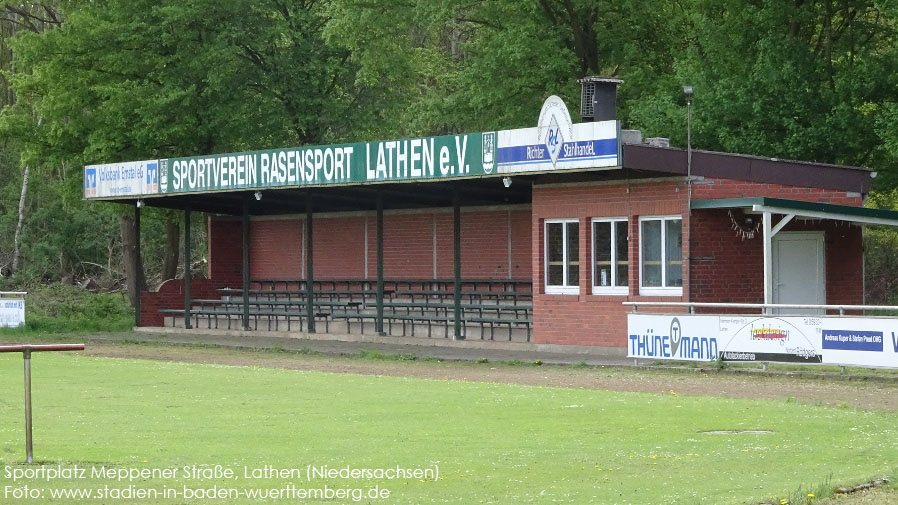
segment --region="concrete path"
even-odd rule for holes
[[[635,365],[634,359],[623,356],[619,349],[592,348],[581,346],[542,346],[534,344],[510,344],[505,342],[464,341],[457,342],[445,339],[429,339],[405,337],[383,337],[378,341],[372,341],[374,337],[359,341],[337,340],[328,335],[318,334],[311,337],[305,334],[297,334],[289,336],[270,336],[263,332],[214,332],[165,328],[161,333],[158,328],[141,329],[125,334],[98,334],[90,336],[90,340],[112,342],[125,340],[129,341],[197,345],[254,349],[279,349],[297,351],[303,350],[332,355],[357,355],[363,351],[377,351],[383,354],[412,354],[419,358],[432,357],[456,361],[475,361],[485,358],[491,361],[504,361],[517,360],[528,362],[538,360],[548,364],[574,364],[582,362],[591,365]]]

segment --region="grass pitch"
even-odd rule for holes
[[[0,504],[85,503],[173,504],[192,503],[372,503],[395,504],[456,503],[626,503],[641,504],[802,502],[809,493],[819,496],[824,483],[851,484],[894,472],[898,458],[898,425],[895,413],[810,405],[780,400],[751,400],[667,394],[633,393],[314,372],[37,354],[33,358],[35,458],[48,467],[87,468],[84,478],[27,478],[13,482],[9,473],[24,470],[21,359],[16,354],[0,361],[0,492]],[[342,478],[306,479],[307,465],[340,469],[438,468],[439,478]],[[289,489],[325,488],[389,491],[390,495],[300,500]],[[147,470],[176,469],[174,478],[154,477],[119,480],[90,476],[92,467]],[[192,499],[183,496],[137,496],[133,493],[172,490],[183,493],[184,489],[244,493],[237,497]],[[244,468],[300,469],[301,478],[245,479]],[[182,469],[193,465],[214,474],[215,465],[235,471],[236,478],[184,479]],[[91,490],[93,498],[52,497],[61,490]],[[713,430],[768,430],[772,434],[704,434]],[[288,494],[263,500],[245,495],[268,490]],[[131,499],[112,498],[115,493],[132,493]]]

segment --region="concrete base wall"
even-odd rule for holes
[[[251,347],[250,337],[274,337],[287,339],[382,343],[395,345],[430,346],[469,349],[484,349],[518,351],[534,351],[550,353],[562,353],[583,356],[626,356],[626,348],[546,344],[540,344],[502,341],[456,340],[444,338],[381,336],[370,334],[324,333],[273,331],[208,330],[196,328],[189,330],[181,328],[149,328],[137,327],[134,331],[150,333],[161,333],[179,335],[218,335],[232,337],[247,337],[248,346]]]
[[[391,322],[387,319],[384,323],[384,331],[388,336],[403,337],[414,337],[432,339],[452,338],[454,334],[454,323],[434,322],[429,325],[423,322],[400,321],[396,320]],[[467,340],[476,340],[527,343],[530,339],[530,335],[526,328],[520,325],[510,325],[468,324],[462,326],[462,331]],[[375,335],[375,325],[372,320],[342,319],[332,320],[316,319],[316,330],[323,334],[346,335],[357,335],[362,334]],[[284,317],[268,317],[250,318],[251,331],[266,332],[305,333],[305,321],[296,316],[289,320]],[[191,320],[193,329],[212,331],[241,331],[242,319],[238,317],[209,317],[201,315],[192,315]],[[164,318],[164,328],[184,328],[183,317],[169,317]]]

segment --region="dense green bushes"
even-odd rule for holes
[[[26,324],[24,328],[0,329],[0,336],[9,336],[28,333],[57,333],[61,334],[100,331],[122,331],[132,328],[134,321],[134,313],[124,293],[93,293],[79,287],[59,283],[31,288],[26,297]]]

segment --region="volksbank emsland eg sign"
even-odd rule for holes
[[[619,167],[618,121],[572,124],[567,108],[558,97],[552,96],[544,103],[537,128],[411,139],[275,149],[248,152],[85,166],[84,198],[124,197],[194,192],[369,183],[384,181],[417,181],[490,176],[529,172],[612,167]]]

